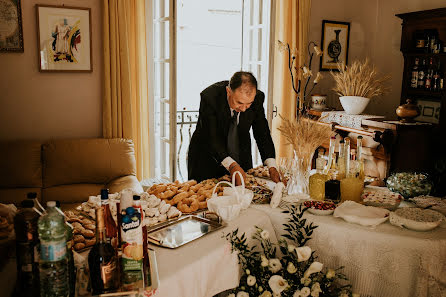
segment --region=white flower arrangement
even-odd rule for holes
[[[226,235],[232,246],[232,251],[238,253],[238,259],[244,273],[241,277],[239,287],[235,288],[229,296],[234,297],[254,296],[267,297],[273,297],[277,296],[284,297],[354,297],[359,295],[353,294],[345,276],[339,271],[343,268],[324,270],[324,265],[316,260],[315,252],[310,247],[305,245],[311,238],[312,231],[318,228],[301,217],[306,210],[302,205],[298,207],[292,206],[285,212],[290,214],[290,219],[284,226],[287,233],[276,243],[272,243],[268,232],[258,227],[252,238],[260,242],[261,251],[257,248],[248,246],[245,234],[238,236],[238,229]]]

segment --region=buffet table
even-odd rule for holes
[[[155,250],[158,267],[160,285],[153,296],[170,297],[210,297],[223,291],[236,287],[239,281],[240,273],[237,256],[235,253],[231,253],[231,245],[223,236],[239,228],[239,235],[245,232],[249,242],[252,236],[256,232],[255,226],[267,230],[270,234],[272,242],[276,240],[274,229],[268,216],[262,211],[251,207],[241,213],[239,217],[229,223],[226,227],[176,249],[168,249],[151,245],[149,246]]]
[[[324,263],[325,267],[335,268],[345,266],[343,270],[351,282],[354,291],[364,296],[385,297],[389,296],[410,297],[446,296],[446,223],[429,232],[418,232],[396,227],[387,222],[373,228],[348,223],[341,219],[330,216],[318,216],[307,213],[303,216],[319,227],[314,232],[308,245],[315,250],[320,262]],[[277,237],[284,233],[282,224],[287,220],[287,215],[282,213],[282,209],[272,209],[267,205],[254,205],[250,208],[262,211],[269,216],[276,232]]]

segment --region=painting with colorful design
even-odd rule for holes
[[[79,71],[92,72],[91,49],[91,33],[90,12],[90,8],[81,8],[37,5],[37,9],[40,71]]]

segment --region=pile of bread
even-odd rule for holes
[[[140,195],[141,206],[144,212],[144,218],[143,225],[150,226],[154,225],[160,222],[164,222],[168,219],[179,217],[181,213],[177,208],[156,197],[145,192],[141,193],[136,193],[132,192],[131,195]],[[81,205],[78,209],[83,212],[94,218],[95,214],[94,210],[101,205],[101,201],[100,196],[90,196],[88,201],[81,204]],[[124,191],[132,191],[130,188],[117,193],[109,194],[109,208],[116,223],[117,221],[117,205],[120,201],[120,198]]]
[[[252,168],[247,171],[247,173],[253,176],[263,178],[270,178],[269,170],[267,166],[261,165],[255,168]]]
[[[177,207],[182,213],[188,213],[207,208],[207,201],[211,198],[213,190],[218,182],[218,179],[209,179],[198,183],[194,180],[192,180],[182,183],[178,181],[171,183],[156,184],[149,188],[147,192],[148,194],[153,195],[162,200],[166,204]],[[220,197],[223,193],[223,186],[219,186],[215,189],[215,193]]]
[[[68,222],[73,226],[73,238],[74,244],[73,246],[75,251],[79,251],[85,248],[90,247],[94,245],[96,241],[95,234],[96,225],[94,220],[90,219],[83,215],[78,212],[72,211],[66,211],[65,214]]]

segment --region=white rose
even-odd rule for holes
[[[301,279],[301,284],[305,285],[303,286],[307,286],[311,283],[311,279],[310,279],[306,277],[302,278]]]
[[[275,273],[281,270],[282,266],[280,260],[274,258],[269,260],[269,270],[274,273]]]
[[[262,239],[266,240],[269,239],[269,232],[266,230],[262,230],[264,231],[261,231],[260,235]]]
[[[326,274],[327,279],[329,279],[334,278],[336,274],[335,270],[331,269],[329,269]]]
[[[307,261],[310,257],[312,252],[310,247],[306,246],[302,246],[304,247],[299,247],[295,249],[298,258],[298,262],[300,262]]]
[[[259,297],[272,297],[272,296],[271,292],[267,291],[263,292]]]
[[[269,264],[269,262],[265,255],[261,255],[261,266],[264,267],[268,266]]]
[[[249,286],[253,286],[256,282],[256,278],[254,276],[250,275],[247,277],[247,285]]]
[[[322,292],[322,290],[321,290],[319,282],[317,282],[313,284],[311,290],[311,296],[314,297],[318,297],[320,292]]]
[[[294,294],[293,293],[293,297],[302,297],[301,291],[300,290],[296,290]]]
[[[290,244],[288,246],[288,250],[291,254],[296,248],[294,245]]]
[[[304,274],[304,277],[307,278],[311,275],[311,274],[320,272],[322,270],[323,266],[323,264],[319,262],[313,262]]]
[[[309,287],[304,287],[301,289],[301,293],[302,297],[308,297],[310,295],[311,291]]]
[[[247,292],[241,291],[237,293],[237,297],[249,297],[249,294]]]
[[[277,293],[279,294],[288,287],[288,285],[287,281],[280,276],[278,275],[274,275],[269,279],[268,283],[273,293],[277,294]]]
[[[293,274],[297,272],[297,268],[295,266],[292,262],[289,262],[287,266],[287,271],[291,274]]]

